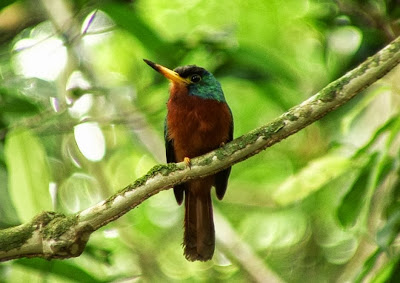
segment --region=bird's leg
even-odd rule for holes
[[[189,157],[184,157],[184,162],[187,167],[189,167],[190,170],[191,168],[191,161]]]

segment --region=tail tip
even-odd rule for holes
[[[192,262],[197,261],[201,261],[203,262],[211,260],[213,256],[214,252],[214,246],[210,246],[209,248],[203,249],[200,251],[198,251],[197,247],[189,247],[185,245],[184,248],[184,255],[187,260]]]
[[[189,253],[185,251],[184,254],[184,255],[187,260],[192,262],[197,261],[205,262],[211,260],[213,256],[213,253],[204,255],[198,254],[197,252],[193,253]]]

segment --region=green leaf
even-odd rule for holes
[[[377,272],[375,276],[370,282],[373,283],[383,283],[398,282],[399,277],[400,275],[400,271],[399,266],[400,256],[396,256],[395,258],[384,264],[382,268]]]
[[[366,275],[367,276],[370,271],[375,265],[375,264],[382,252],[380,249],[377,249],[374,253],[370,255],[366,261],[364,263],[360,272],[356,278],[355,278],[354,282],[362,282]]]
[[[83,269],[66,261],[62,261],[56,260],[48,261],[43,259],[37,258],[33,258],[31,259],[20,259],[15,261],[16,264],[40,271],[43,273],[47,273],[63,277],[69,281],[82,282],[94,282],[92,283],[101,282],[108,282],[108,280],[102,280],[95,277],[90,274]]]
[[[379,127],[364,146],[360,147],[354,155],[354,158],[358,157],[367,152],[375,143],[385,132],[391,130],[391,129],[395,123],[398,118],[398,116],[394,116],[386,121],[383,125]]]
[[[377,234],[377,242],[380,247],[385,250],[390,246],[398,235],[400,231],[400,207],[398,207],[398,210],[391,214],[386,224]]]
[[[375,166],[379,166],[379,171],[377,175],[375,180],[374,187],[376,187],[385,180],[386,177],[393,168],[393,159],[387,157],[383,160],[379,160],[378,152],[370,156],[370,158],[367,164],[363,168],[360,173],[360,174],[344,197],[343,200],[338,208],[337,213],[338,218],[342,226],[346,227],[350,227],[354,226],[362,210],[365,205],[369,206],[371,203],[366,203],[365,198],[368,188],[370,180],[370,174],[372,174],[375,169]]]
[[[28,113],[34,113],[38,112],[39,108],[37,104],[33,102],[33,100],[29,98],[18,93],[14,90],[2,87],[0,87],[0,98],[2,103],[0,105],[0,114],[8,113],[12,113],[16,114],[21,115],[21,113],[25,115]]]
[[[132,7],[115,3],[107,3],[103,5],[102,4],[101,9],[107,13],[119,27],[123,28],[139,40],[145,49],[154,53],[154,55],[161,53],[168,54],[165,49],[167,46],[164,42],[154,30],[136,13]]]
[[[346,227],[350,227],[354,225],[359,215],[364,204],[363,200],[363,196],[365,195],[367,188],[369,176],[371,172],[373,165],[376,161],[377,157],[377,154],[374,154],[366,165],[362,169],[359,176],[355,180],[353,184],[350,188],[346,195],[344,196],[343,200],[338,208],[337,213],[338,218],[342,226]]]
[[[253,78],[257,76],[256,78],[264,80],[271,76],[276,80],[281,80],[285,83],[292,84],[297,81],[299,75],[297,71],[289,62],[288,58],[284,58],[271,48],[266,48],[264,45],[262,49],[251,46],[252,47],[244,45],[227,53],[228,57],[227,59],[232,65],[228,66],[230,73],[241,71],[242,76],[248,76]]]
[[[7,180],[7,173],[5,169],[5,166],[0,165],[0,186],[1,190],[0,197],[0,229],[18,225],[19,223],[18,219],[17,219],[15,210],[11,203],[8,191]]]
[[[276,202],[282,205],[287,205],[301,200],[322,188],[335,178],[348,171],[352,163],[348,158],[334,155],[328,155],[314,161],[295,175],[288,178],[278,189],[274,194],[273,197]]]
[[[0,1],[0,11],[4,8],[14,3],[15,2],[17,1],[14,0],[4,0]]]
[[[49,210],[52,208],[49,190],[49,184],[50,178],[49,169],[44,148],[39,139],[29,130],[16,130],[11,132],[6,136],[5,147],[5,158],[9,174],[9,190],[11,199],[21,221],[28,221],[36,214],[44,210]]]

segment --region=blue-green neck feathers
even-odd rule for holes
[[[225,98],[220,84],[211,73],[207,72],[203,75],[203,76],[201,81],[197,83],[193,83],[189,84],[189,94],[192,95],[198,96],[205,99],[213,99],[218,101],[225,102]]]
[[[187,66],[179,67],[173,70],[178,73],[181,77],[189,79],[191,82],[188,86],[189,95],[192,95],[200,97],[204,99],[211,99],[216,100],[222,102],[226,102],[220,83],[216,79],[212,74],[203,68],[192,65]],[[201,79],[195,78],[195,76],[200,76]]]

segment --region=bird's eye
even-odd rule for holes
[[[201,76],[197,74],[193,74],[195,75],[192,75],[190,79],[192,81],[190,82],[197,83],[201,81]]]

